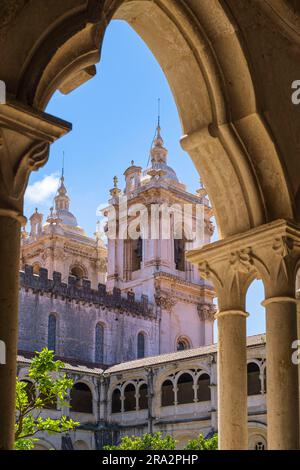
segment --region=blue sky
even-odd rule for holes
[[[124,21],[113,21],[107,30],[102,50],[102,58],[97,67],[97,76],[66,96],[57,91],[45,111],[73,123],[73,131],[52,145],[49,161],[45,167],[31,175],[25,199],[25,213],[28,217],[37,206],[46,216],[52,203],[61,170],[63,150],[65,154],[65,180],[71,201],[71,209],[78,219],[79,223],[90,236],[95,231],[97,207],[107,201],[114,174],[119,177],[119,186],[123,187],[123,173],[133,159],[137,165],[146,166],[157,120],[157,101],[159,96],[161,103],[161,118],[162,134],[169,152],[168,162],[176,171],[181,181],[186,184],[192,193],[199,187],[199,176],[190,158],[180,147],[181,127],[175,103],[164,74],[149,49],[137,35]],[[259,304],[263,299],[263,290],[261,284],[257,282],[250,287],[247,299],[247,309],[251,314],[248,320],[248,334],[255,334],[265,331],[264,310]]]

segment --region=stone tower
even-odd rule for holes
[[[144,170],[133,162],[125,171],[125,190],[118,189],[118,182],[115,177],[109,205],[103,212],[108,218],[107,230],[108,236],[108,267],[107,288],[109,292],[116,288],[121,290],[123,296],[133,291],[137,300],[147,296],[150,303],[154,305],[160,317],[159,352],[163,353],[213,343],[213,317],[215,309],[213,302],[214,292],[210,284],[200,278],[196,268],[185,259],[185,251],[204,243],[208,243],[213,232],[213,226],[211,220],[212,212],[205,189],[201,187],[195,195],[188,192],[185,185],[180,182],[175,172],[167,163],[168,152],[164,145],[159,122],[151,151],[151,165]],[[192,231],[201,233],[201,240],[193,240]],[[186,212],[189,216],[187,224],[185,217]]]
[[[92,287],[97,288],[98,283],[105,283],[106,279],[106,261],[107,255],[106,248],[98,231],[95,235],[95,238],[88,237],[85,232],[78,224],[76,217],[70,210],[70,201],[65,184],[63,172],[62,173],[59,186],[54,200],[55,206],[51,208],[45,224],[43,224],[43,214],[38,213],[37,209],[30,219],[31,228],[29,234],[25,231],[23,232],[21,250],[21,269],[27,264],[33,266],[34,273],[38,274],[40,268],[46,268],[50,277],[53,275],[53,271],[61,272],[62,278],[62,282],[67,282],[69,275],[75,276],[80,284],[84,278],[91,280]]]

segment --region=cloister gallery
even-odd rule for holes
[[[298,0],[250,0],[239,2],[232,0],[79,0],[41,2],[37,0],[2,0],[0,15],[0,78],[6,85],[6,104],[0,106],[0,339],[6,344],[6,363],[0,366],[0,449],[12,449],[14,437],[15,385],[17,350],[20,242],[21,227],[24,222],[23,199],[30,172],[39,169],[48,159],[50,144],[72,130],[71,124],[43,112],[56,89],[67,94],[95,75],[95,64],[99,61],[103,37],[109,22],[115,18],[127,21],[149,46],[165,74],[174,95],[182,125],[181,145],[190,156],[201,175],[215,214],[220,239],[201,248],[195,248],[187,254],[188,261],[194,264],[202,277],[213,283],[218,300],[218,428],[220,449],[244,449],[248,448],[246,325],[245,297],[252,280],[259,277],[264,282],[266,315],[267,411],[268,449],[299,449],[299,392],[298,365],[293,363],[291,345],[297,338],[297,305],[295,287],[300,258],[300,176],[298,159],[300,128],[299,107],[292,102],[292,85],[300,76],[300,9]]]

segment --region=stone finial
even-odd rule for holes
[[[61,210],[65,210],[69,211],[70,203],[70,199],[67,194],[67,190],[64,183],[64,179],[63,172],[60,179],[60,184],[58,188],[56,197],[55,198],[55,209],[56,211]]]
[[[113,181],[114,187],[110,190],[110,194],[114,197],[117,197],[121,192],[121,191],[118,187],[118,177],[116,176],[114,176]]]
[[[201,177],[199,181],[200,187],[196,192],[198,196],[202,199],[206,197],[208,193],[207,192],[206,188],[204,186]]]
[[[156,133],[153,144],[150,154],[151,154],[151,160],[152,164],[159,163],[166,163],[166,161],[168,153],[167,149],[164,147],[164,143],[163,139],[161,135],[161,128],[159,122],[156,129]]]
[[[26,226],[24,225],[21,232],[21,236],[22,240],[23,240],[27,239],[29,234],[28,233],[26,230]]]

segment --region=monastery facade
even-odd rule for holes
[[[206,192],[202,185],[196,194],[189,193],[167,161],[167,152],[158,125],[151,153],[151,163],[145,170],[133,163],[124,171],[125,189],[121,190],[115,177],[108,205],[103,211],[108,220],[102,232],[99,226],[94,238],[88,237],[71,211],[63,173],[53,206],[44,224],[43,215],[36,210],[30,218],[30,232],[23,231],[20,262],[19,357],[18,362],[19,374],[25,381],[28,365],[34,351],[49,347],[66,363],[66,371],[76,382],[70,393],[70,408],[47,411],[53,415],[67,414],[82,423],[77,430],[61,437],[43,436],[37,448],[74,449],[101,449],[104,444],[118,442],[122,436],[159,431],[172,434],[178,441],[179,448],[202,431],[206,436],[217,431],[217,356],[213,336],[213,325],[216,308],[213,302],[215,294],[212,284],[200,277],[196,267],[186,260],[185,251],[193,248],[195,243],[191,234],[198,226],[197,214],[202,216],[202,244],[209,244],[214,228],[211,220],[212,212]],[[266,432],[265,373],[265,337],[257,336],[248,339],[249,448],[267,449]],[[153,207],[163,207],[168,207],[169,237],[164,236],[164,220],[160,211],[156,220],[158,225],[148,224],[146,234],[140,207],[149,215]],[[135,212],[139,208],[139,218],[135,225],[137,237],[123,237],[124,215],[121,209],[121,203],[126,204],[126,226],[133,225]],[[179,216],[185,206],[191,208],[189,233]],[[110,216],[115,213],[116,236],[111,236]]]

